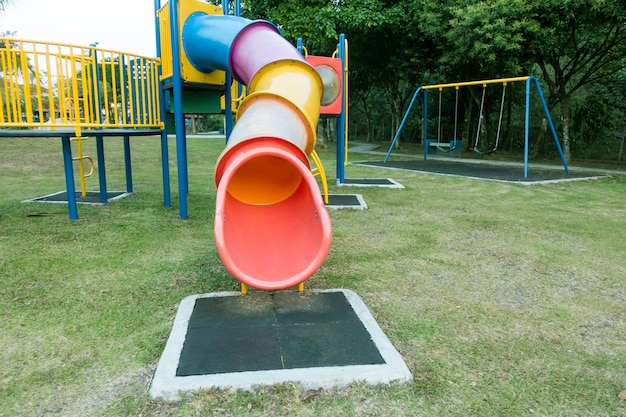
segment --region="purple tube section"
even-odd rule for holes
[[[218,15],[209,15],[199,12],[190,15],[185,21],[182,31],[182,41],[184,53],[195,68],[200,71],[209,73],[215,70],[230,71],[236,79],[244,84],[248,85],[253,76],[265,65],[280,60],[288,59],[304,61],[304,59],[294,46],[281,36],[277,28],[270,23],[262,20],[251,21],[242,17]]]
[[[263,67],[268,64],[274,62],[287,59],[304,61],[304,59],[294,46],[281,36],[275,26],[265,21],[254,21],[243,29],[235,39],[231,47],[230,64],[234,77],[246,85],[248,85],[253,76]]]

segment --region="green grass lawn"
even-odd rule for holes
[[[292,384],[260,388],[253,392],[203,391],[174,404],[151,400],[146,390],[168,336],[178,304],[187,295],[239,288],[218,258],[213,239],[214,186],[213,166],[225,143],[219,139],[189,139],[189,220],[179,220],[174,146],[170,150],[174,209],[163,208],[159,138],[132,138],[134,194],[103,206],[78,206],[79,220],[68,221],[66,204],[20,203],[24,200],[65,189],[60,139],[0,139],[0,359],[0,416],[186,416],[191,415],[328,416],[626,416],[626,401],[617,396],[626,389],[626,179],[619,176],[592,181],[526,186],[349,165],[346,177],[393,178],[407,188],[340,188],[330,183],[331,193],[362,193],[369,209],[332,211],[333,245],[324,266],[305,284],[305,288],[350,288],[362,298],[415,375],[413,383],[374,387],[358,383],[342,390],[328,390],[311,397]],[[125,190],[121,138],[105,139],[109,190]],[[330,178],[334,176],[334,151],[319,152]],[[96,177],[87,180],[90,191],[99,188]],[[95,157],[93,139],[84,146]],[[351,155],[356,160],[378,156]]]

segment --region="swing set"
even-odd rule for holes
[[[474,81],[421,86],[417,88],[383,162],[386,163],[395,147],[404,126],[419,94],[423,92],[423,106],[422,129],[424,148],[424,160],[428,159],[427,154],[433,152],[432,148],[440,152],[460,155],[463,140],[458,137],[459,88],[464,87],[482,85],[482,92],[476,134],[472,141],[469,149],[481,155],[487,155],[496,152],[500,144],[507,85],[514,82],[525,82],[526,99],[525,106],[524,145],[524,178],[528,178],[528,165],[530,134],[530,99],[531,85],[534,85],[542,104],[549,126],[566,173],[570,173],[553,123],[541,88],[537,79],[531,76]],[[485,102],[487,87],[493,84],[502,84],[502,91],[495,140],[492,147],[480,149],[481,135],[481,129],[485,116]],[[442,96],[443,90],[449,88],[455,88],[454,120],[453,137],[449,142],[444,141],[442,133]],[[437,139],[428,139],[428,90],[439,90],[437,126]]]

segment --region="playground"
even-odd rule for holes
[[[404,121],[383,160],[348,164],[347,119],[347,41],[341,34],[333,57],[310,57],[302,42],[291,46],[272,23],[225,14],[221,8],[202,2],[183,0],[174,7],[155,1],[158,59],[89,47],[2,38],[1,70],[4,76],[0,98],[0,166],[2,170],[0,213],[5,333],[0,346],[6,368],[0,376],[2,401],[10,415],[188,415],[192,410],[201,414],[252,415],[378,415],[381,410],[396,415],[546,414],[571,415],[582,409],[598,415],[623,413],[624,295],[624,172],[569,169],[536,78],[530,77],[470,82],[484,88],[472,151],[488,156],[498,148],[507,82],[525,81],[528,110],[531,84],[538,91],[563,167],[559,175],[547,168],[528,170],[529,119],[526,111],[524,162],[498,165],[431,156],[439,151],[457,157],[458,135],[446,143],[441,132],[441,113],[436,139],[429,139],[426,92],[458,85],[418,86],[404,120],[421,92],[423,98],[423,170],[411,168],[412,161],[389,160]],[[503,84],[499,123],[492,147],[484,144],[483,107],[487,84]],[[190,138],[186,136],[185,114],[224,114],[226,136]],[[321,116],[337,119],[335,147],[316,149],[316,127]],[[359,207],[332,203],[345,196],[358,197]],[[346,193],[347,186],[362,186],[355,195]]]

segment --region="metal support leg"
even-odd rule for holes
[[[70,141],[70,136],[62,136],[62,144],[64,165],[68,203],[69,218],[72,220],[78,219],[76,196],[76,192],[74,183],[72,155]]]
[[[170,176],[169,173],[169,155],[168,142],[167,131],[163,130],[161,134],[161,148],[162,170],[163,189],[164,197],[164,205],[167,209],[172,207],[171,202]]]
[[[104,153],[103,136],[96,136],[96,144],[97,154],[98,168],[99,186],[100,190],[99,192],[100,198],[100,202],[104,204],[108,202],[108,197],[106,179],[105,160]]]
[[[123,137],[124,151],[124,155],[126,178],[126,192],[131,194],[133,190],[132,171],[131,161],[130,142],[130,137],[127,135]]]

